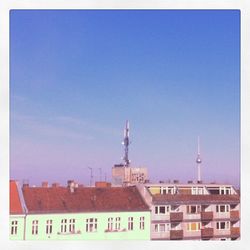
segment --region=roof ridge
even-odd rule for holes
[[[24,212],[24,213],[28,213],[28,208],[27,208],[23,194],[23,192],[21,186],[20,187],[19,182],[16,181],[15,183],[16,183],[17,188],[20,201],[22,208]]]

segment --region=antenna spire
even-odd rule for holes
[[[124,166],[128,167],[130,162],[128,156],[129,147],[130,143],[129,136],[129,121],[127,120],[125,125],[124,132],[124,138],[122,143],[124,146],[124,156],[123,158],[124,162]]]
[[[198,135],[198,139],[197,152],[197,156],[196,161],[198,169],[198,177],[197,182],[200,183],[201,183],[201,165],[202,161],[200,155],[200,139]]]

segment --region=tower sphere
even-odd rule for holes
[[[196,164],[197,162],[198,164],[202,162],[201,158],[198,156],[196,160]]]

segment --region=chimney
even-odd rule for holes
[[[30,180],[27,179],[23,180],[23,187],[29,187],[29,181]]]
[[[43,181],[42,184],[43,189],[44,188],[48,188],[49,187],[48,182],[49,181]]]
[[[74,194],[74,190],[76,186],[74,180],[68,180],[67,184],[69,184],[67,186],[72,194],[73,192]]]
[[[58,183],[52,183],[52,187],[55,188],[60,186],[60,184]]]
[[[99,182],[95,182],[95,187],[102,188],[111,187],[111,183],[109,182],[101,181],[97,181]]]

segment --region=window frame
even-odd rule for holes
[[[145,228],[145,218],[146,217],[142,216],[140,218],[140,228],[139,226],[140,230],[144,230]]]
[[[199,214],[201,211],[201,206],[199,205],[187,205],[187,214]],[[192,211],[192,209],[195,209],[195,212]]]
[[[11,235],[17,235],[18,223],[18,221],[17,220],[13,220],[11,223]]]
[[[67,219],[61,219],[61,233],[66,233],[67,231]]]
[[[94,217],[90,218],[87,218],[86,221],[86,232],[91,233],[97,232],[97,218],[93,218]]]
[[[38,220],[32,220],[32,235],[38,235]]]
[[[228,204],[225,204],[221,205],[216,205],[216,212],[219,213],[228,213],[230,210],[230,206]]]
[[[52,234],[52,228],[53,220],[52,219],[48,219],[47,221],[46,219],[46,232],[47,236],[48,234]]]
[[[155,206],[155,212],[154,210],[155,214],[160,215],[166,214],[169,213],[170,209],[170,206],[169,205],[165,206],[167,205],[159,205]],[[163,210],[163,211],[160,210],[164,209]]]
[[[128,217],[128,231],[133,231],[134,227],[134,218],[132,217]]]
[[[69,219],[69,231],[70,233],[74,233],[75,231],[75,221],[77,221],[73,218],[71,219]]]
[[[114,226],[113,222],[113,220],[114,222],[113,217],[109,217],[108,220],[108,229],[109,231],[113,231],[113,224]]]
[[[115,230],[120,230],[121,228],[121,217],[116,217],[115,220]]]
[[[187,224],[187,231],[192,232],[196,232],[201,230],[201,222],[190,222],[188,223]]]
[[[216,229],[219,230],[229,230],[230,229],[230,225],[229,221],[220,221],[216,222]],[[221,226],[224,225],[223,227]]]

